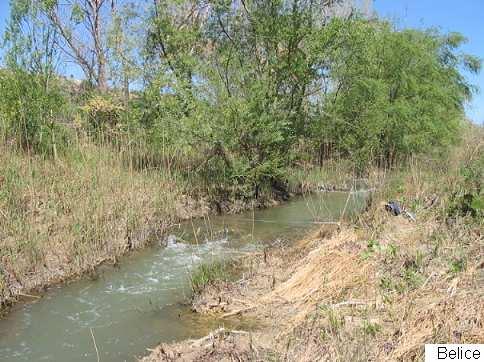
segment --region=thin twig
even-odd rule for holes
[[[220,328],[215,330],[211,332],[206,336],[199,339],[189,341],[194,345],[200,345],[208,340],[212,340],[217,336],[221,334],[227,333],[228,334],[236,334],[247,335],[250,333],[249,332],[238,330],[230,330],[226,329],[223,327]]]
[[[332,308],[336,308],[344,306],[350,306],[363,305],[367,305],[368,303],[363,301],[353,300],[349,300],[347,301],[346,301],[338,303],[331,305]]]
[[[93,332],[92,328],[90,328],[90,331],[93,341],[96,352],[97,358],[97,362],[100,362],[100,358],[98,349],[95,338]]]
[[[220,317],[223,318],[224,318],[240,314],[244,312],[246,312],[252,310],[256,308],[256,306],[251,306],[249,307],[240,309],[227,313],[224,314]]]
[[[194,219],[190,218],[191,225],[192,227],[192,231],[193,231],[197,246],[199,246],[198,236],[197,235],[197,230],[196,232],[194,225],[193,220]]]
[[[349,199],[352,193],[353,189],[353,186],[348,194],[344,208],[340,217],[340,222],[343,221],[344,215],[346,211],[347,206],[349,201]]]
[[[43,298],[41,296],[37,296],[29,294],[23,293],[18,293],[19,296],[27,297],[32,298],[39,299]]]
[[[431,279],[431,278],[435,276],[437,274],[434,272],[433,271],[425,281],[421,287],[423,289],[428,283]]]

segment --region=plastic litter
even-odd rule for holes
[[[392,201],[394,200],[390,201],[385,205],[385,209],[390,212],[395,216],[397,216],[401,214],[402,213],[402,209],[400,205],[397,201]]]
[[[398,201],[392,200],[385,204],[385,209],[389,212],[390,212],[395,216],[402,215],[414,222],[416,221],[416,217],[414,213],[408,211],[403,208]]]

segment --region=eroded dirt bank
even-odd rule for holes
[[[116,264],[120,257],[153,244],[162,242],[164,233],[174,224],[194,218],[200,218],[210,214],[223,213],[239,213],[252,207],[263,208],[279,204],[281,200],[274,198],[267,198],[252,202],[244,202],[240,200],[229,200],[213,204],[205,198],[197,199],[183,195],[177,199],[174,198],[168,212],[161,214],[150,207],[146,207],[146,213],[135,230],[130,230],[129,220],[123,217],[111,217],[114,212],[106,212],[107,216],[103,219],[105,223],[102,235],[91,235],[92,239],[87,239],[80,242],[76,240],[64,240],[66,234],[59,231],[63,228],[69,228],[71,225],[49,226],[53,229],[49,234],[50,239],[46,245],[42,244],[40,249],[42,263],[28,264],[28,260],[21,258],[13,259],[0,253],[0,316],[8,312],[10,306],[19,300],[26,300],[40,298],[42,291],[49,286],[77,279],[84,276],[97,277],[97,267],[103,264]],[[140,203],[150,206],[149,202],[145,200],[150,198],[150,194],[146,194],[138,199]],[[14,243],[6,239],[4,251],[15,247]],[[56,220],[59,224],[63,222]]]
[[[260,360],[315,361],[365,361],[372,360],[404,361],[422,359],[424,343],[484,343],[484,319],[482,239],[477,228],[448,228],[428,215],[415,222],[388,214],[381,206],[373,212],[368,213],[353,225],[326,227],[292,246],[277,245],[263,252],[249,256],[239,261],[244,272],[236,282],[216,282],[209,285],[193,299],[193,309],[198,313],[209,313],[220,317],[222,325],[225,318],[245,318],[258,320],[258,327],[251,331],[232,331],[221,328],[201,339],[159,346],[141,361],[249,361]],[[465,259],[465,267],[455,268],[456,252]]]

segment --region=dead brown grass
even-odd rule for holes
[[[251,342],[250,350],[262,350],[273,360],[298,361],[411,361],[423,359],[424,343],[484,343],[484,287],[482,222],[468,217],[447,217],[451,194],[461,179],[459,168],[462,162],[448,161],[445,166],[414,160],[407,173],[388,176],[386,188],[375,194],[373,206],[352,225],[345,225],[340,229],[324,229],[288,248],[274,248],[241,260],[245,272],[237,282],[213,284],[194,299],[194,309],[198,312],[230,317],[256,319],[260,323]],[[385,211],[382,202],[391,198],[399,200],[417,215],[417,221],[413,222],[402,216],[395,217]],[[177,354],[173,360],[194,360],[186,351],[187,344],[183,342],[176,345]],[[464,158],[475,157],[476,149],[474,144],[467,148],[474,156],[459,149],[455,156]],[[252,360],[250,356],[239,354],[234,348],[233,360]],[[217,354],[217,344],[212,344],[211,351]],[[165,345],[164,350],[169,352],[173,346]],[[162,360],[153,355],[149,361]]]

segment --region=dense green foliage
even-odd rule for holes
[[[463,104],[471,96],[471,88],[459,72],[459,65],[465,63],[468,58],[455,53],[456,48],[465,40],[458,34],[442,36],[432,31],[424,32],[414,30],[394,31],[389,24],[353,21],[348,24],[334,21],[331,25],[339,35],[341,43],[331,57],[331,75],[338,85],[332,100],[324,110],[322,133],[346,154],[361,163],[367,163],[379,157],[390,164],[407,155],[434,151],[453,143],[458,135],[463,113]],[[477,70],[474,64],[468,64],[471,70]]]
[[[0,73],[0,126],[4,131],[4,138],[13,140],[25,150],[30,150],[48,155],[56,156],[58,150],[62,150],[67,142],[66,137],[66,131],[61,124],[65,100],[61,91],[55,82],[50,83],[41,75],[33,75],[19,69],[4,71]]]
[[[265,188],[284,190],[287,171],[300,163],[321,164],[328,157],[342,157],[352,161],[356,170],[361,173],[370,165],[391,166],[413,154],[443,151],[458,139],[465,101],[471,96],[472,88],[460,72],[464,68],[477,73],[480,61],[457,51],[465,39],[458,34],[443,35],[435,31],[397,30],[388,22],[358,17],[354,11],[347,17],[331,17],[334,1],[235,1],[215,0],[209,2],[158,0],[144,13],[129,1],[122,1],[119,9],[112,8],[106,39],[96,32],[93,45],[100,66],[108,65],[111,88],[106,91],[99,80],[97,89],[78,86],[66,87],[66,81],[51,80],[48,86],[40,84],[46,78],[45,69],[54,72],[57,52],[41,51],[58,46],[61,42],[52,42],[63,29],[57,13],[58,2],[14,0],[10,27],[18,33],[7,32],[8,66],[22,69],[3,73],[1,81],[0,117],[7,140],[13,137],[26,148],[51,154],[60,134],[59,115],[64,107],[97,141],[99,131],[114,145],[125,142],[138,153],[137,167],[162,167],[189,177],[196,177],[217,194],[235,193],[237,197],[258,197]],[[35,44],[39,50],[35,68],[22,61]],[[22,30],[31,28],[22,24],[49,30],[47,39]],[[79,7],[72,6],[70,19],[78,24],[87,19],[79,19]],[[129,84],[135,79],[140,85],[130,95]],[[97,51],[97,42],[111,51]],[[94,78],[104,80],[104,69]],[[69,90],[59,91],[60,84]],[[72,40],[64,35],[64,42]]]

